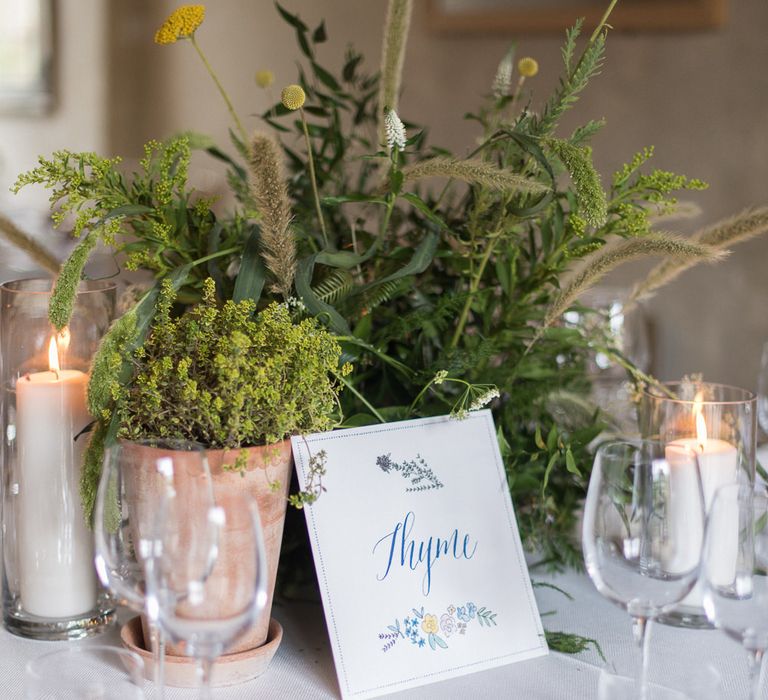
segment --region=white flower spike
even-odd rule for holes
[[[510,95],[512,79],[513,69],[514,48],[511,48],[501,60],[498,66],[496,74],[493,82],[492,89],[493,96],[499,99]]]
[[[399,150],[404,150],[406,143],[406,134],[405,127],[395,111],[390,109],[385,112],[384,123],[387,146],[390,151],[396,146]]]

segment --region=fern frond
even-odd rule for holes
[[[572,63],[576,48],[576,42],[581,32],[584,20],[584,18],[578,18],[572,28],[566,29],[566,40],[561,50],[566,74],[570,74],[572,70]]]
[[[455,321],[467,297],[467,291],[443,294],[435,305],[425,305],[390,321],[383,336],[384,343],[394,339],[408,338],[412,332],[422,330],[426,327],[433,329],[438,334],[446,331]]]
[[[435,157],[414,163],[402,169],[405,181],[413,181],[433,177],[453,178],[467,183],[480,185],[496,191],[522,191],[532,193],[541,193],[548,189],[545,185],[532,179],[521,176],[515,173],[500,169],[488,162],[478,159],[461,160],[447,157]]]
[[[332,271],[322,280],[313,286],[312,290],[319,300],[327,304],[334,305],[348,296],[351,291],[354,287],[354,279],[349,270],[339,268]]]
[[[591,148],[575,146],[568,141],[550,138],[545,141],[550,150],[559,158],[568,171],[574,184],[581,215],[590,224],[595,227],[600,227],[605,223],[607,216],[607,203],[606,196],[601,184],[600,177],[593,165],[591,153]]]
[[[413,277],[407,277],[394,280],[390,280],[367,290],[361,297],[360,306],[361,311],[367,313],[378,306],[406,293],[411,289],[413,282]]]
[[[492,358],[498,354],[499,348],[498,340],[491,338],[485,338],[475,346],[468,349],[453,349],[444,357],[439,360],[440,367],[444,368],[451,376],[461,376],[468,372],[475,371],[479,368],[487,365]]]
[[[591,120],[586,124],[574,130],[569,139],[570,143],[575,146],[580,146],[584,145],[599,131],[605,126],[606,122],[604,118],[597,120]]]
[[[580,60],[572,71],[566,74],[565,78],[561,78],[559,86],[555,93],[547,102],[540,116],[534,120],[532,127],[532,135],[545,136],[552,132],[563,114],[576,103],[581,92],[585,89],[591,78],[598,75],[603,64],[605,44],[605,33],[600,33],[586,48]]]

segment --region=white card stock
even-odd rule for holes
[[[342,698],[370,698],[547,654],[547,648],[525,561],[490,411],[478,411],[463,420],[440,417],[385,424],[293,438],[293,450],[301,487],[307,487],[312,457],[326,466],[322,484],[326,489],[315,503],[306,507],[307,521]]]

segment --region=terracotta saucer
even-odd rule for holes
[[[268,631],[267,640],[264,645],[254,649],[219,657],[214,665],[212,675],[212,687],[220,687],[243,683],[259,676],[266,670],[281,642],[283,630],[279,622],[271,617]],[[199,678],[195,661],[192,657],[165,655],[165,685],[172,687],[199,687]],[[120,634],[124,646],[140,655],[144,661],[146,678],[154,681],[154,655],[145,648],[140,616],[135,616],[122,626]]]

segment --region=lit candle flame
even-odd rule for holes
[[[50,371],[54,372],[58,375],[60,369],[59,356],[55,336],[52,336],[50,340],[48,353],[49,357],[49,365]]]
[[[708,439],[706,423],[703,414],[703,396],[701,392],[696,394],[694,400],[693,413],[695,417],[697,439],[703,452]]]

